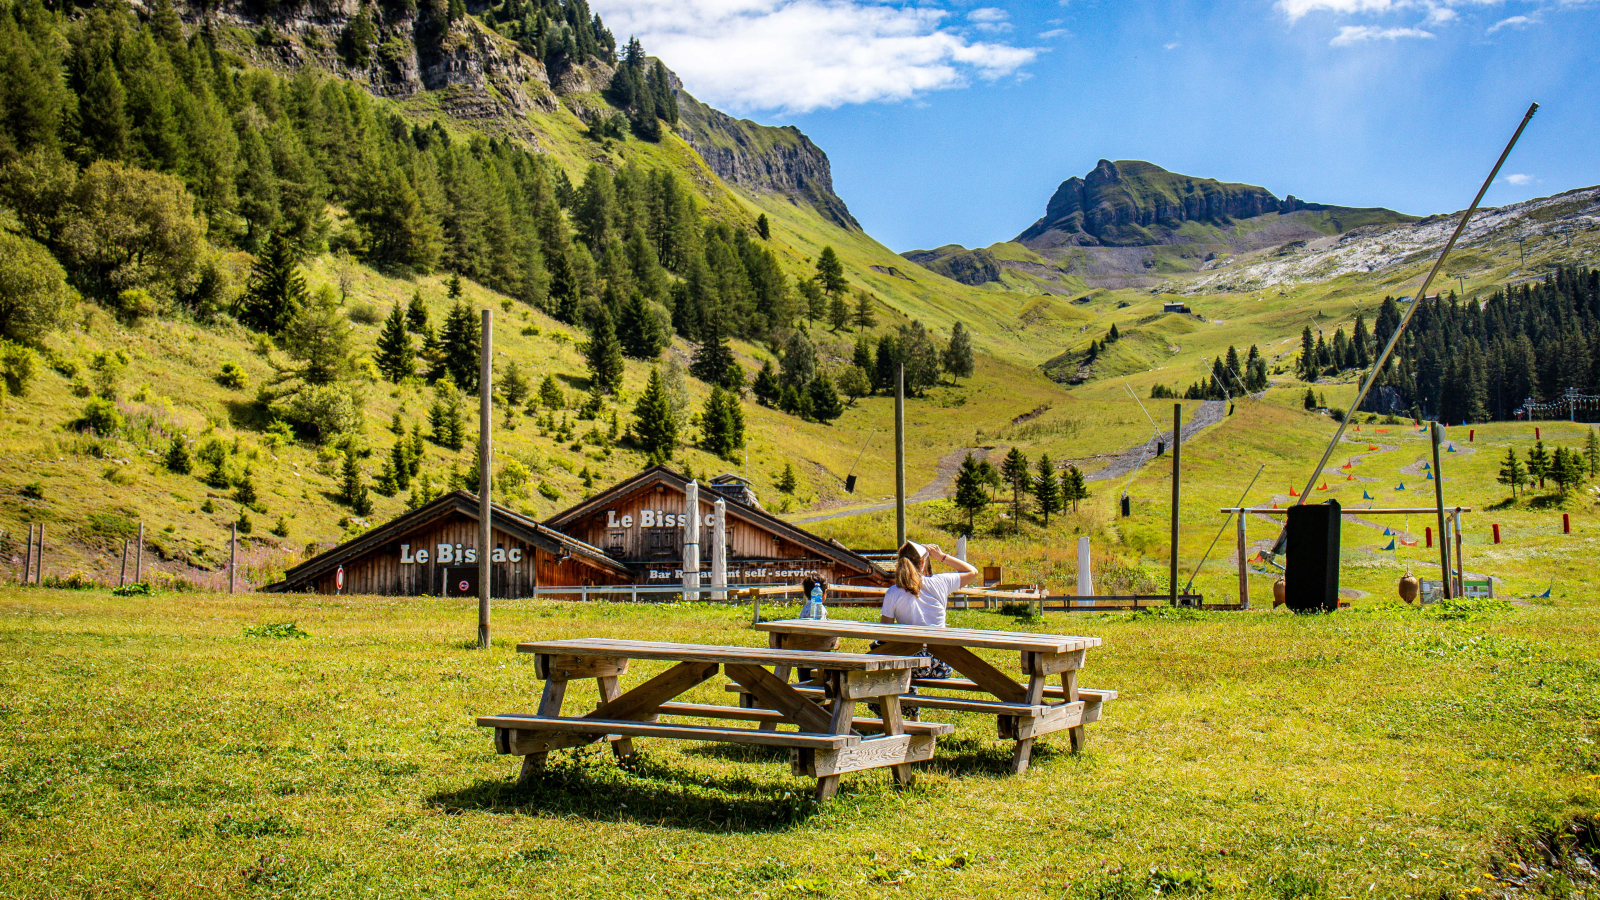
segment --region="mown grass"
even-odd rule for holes
[[[511,651],[514,640],[607,635],[763,646],[744,609],[525,602],[497,610],[492,651],[469,650],[475,617],[470,605],[427,599],[165,595],[148,598],[10,588],[0,592],[0,736],[0,870],[8,896],[477,897],[501,896],[632,897],[1148,896],[1186,893],[1244,897],[1473,897],[1498,891],[1489,869],[1536,828],[1597,809],[1600,620],[1591,593],[1565,608],[1478,605],[1444,615],[1381,607],[1312,618],[1272,613],[1085,614],[1042,627],[1101,637],[1081,681],[1122,691],[1079,755],[1055,738],[1043,740],[1025,777],[1002,775],[1009,744],[994,740],[993,721],[963,714],[912,792],[897,794],[882,773],[848,776],[837,802],[817,808],[779,754],[646,740],[638,764],[621,770],[600,750],[563,751],[540,788],[513,788],[514,760],[494,755],[474,715],[532,709],[538,685],[528,657]],[[1027,628],[1004,616],[976,611],[952,615],[960,626]],[[293,621],[307,638],[249,636],[248,627]],[[690,699],[729,703],[719,684],[696,689]],[[592,686],[574,684],[570,709],[595,702]],[[665,664],[637,664],[633,682]]]

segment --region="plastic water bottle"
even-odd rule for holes
[[[826,618],[826,611],[823,599],[823,592],[820,584],[812,587],[810,594],[800,613],[801,619],[815,619],[820,620]]]

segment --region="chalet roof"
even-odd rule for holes
[[[475,494],[458,490],[449,493],[288,570],[281,581],[262,588],[269,593],[287,591],[322,576],[348,561],[363,556],[404,535],[446,517],[456,514],[477,522],[480,502]],[[577,557],[590,564],[630,578],[633,574],[625,565],[594,546],[576,539],[500,505],[492,503],[492,526],[547,552]]]
[[[737,501],[727,505],[728,513],[762,530],[784,538],[863,575],[881,576],[881,570],[869,560],[835,540],[824,539],[785,521],[756,506],[748,505],[718,491],[714,493]],[[564,529],[573,522],[595,514],[619,498],[656,485],[665,485],[681,492],[686,491],[688,480],[682,474],[663,465],[655,465],[568,509],[546,519],[545,524],[555,529]]]

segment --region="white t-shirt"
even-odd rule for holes
[[[946,603],[949,595],[961,585],[961,573],[943,573],[922,577],[920,594],[914,595],[898,586],[891,586],[886,592],[881,612],[882,616],[890,618],[897,624],[943,627],[946,623]]]

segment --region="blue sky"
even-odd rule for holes
[[[1499,204],[1600,183],[1600,3],[1569,0],[1253,0],[1229,3],[1057,0],[1017,3],[873,3],[854,0],[591,0],[621,41],[632,32],[684,78],[688,91],[720,108],[766,124],[797,124],[831,156],[836,189],[868,231],[896,251],[954,243],[977,246],[1010,239],[1034,221],[1061,180],[1088,172],[1100,158],[1138,158],[1187,174],[1251,183],[1311,201],[1356,206],[1386,206],[1417,215],[1464,208],[1531,100],[1542,107],[1485,202]]]

